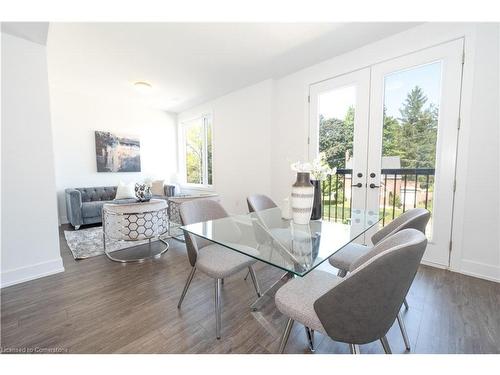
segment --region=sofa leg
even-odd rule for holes
[[[75,230],[79,230],[80,226],[81,225],[75,225],[74,228]]]

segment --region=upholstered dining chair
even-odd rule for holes
[[[272,199],[265,195],[261,194],[255,194],[248,197],[247,198],[247,202],[248,208],[250,213],[267,209],[278,207]]]
[[[359,353],[359,345],[366,344],[380,339],[385,353],[390,354],[391,350],[386,335],[400,313],[400,307],[413,281],[427,244],[426,235],[415,229],[405,229],[377,243],[370,254],[371,258],[348,275],[342,278],[328,272],[316,270],[304,277],[292,279],[278,290],[275,296],[276,305],[279,311],[289,317],[280,342],[279,352],[283,353],[295,320],[311,329],[324,333],[334,340],[349,344],[351,354]]]
[[[424,233],[428,222],[430,218],[430,212],[422,208],[414,208],[405,212],[371,236],[371,242],[375,245],[384,239],[404,229],[412,228]],[[330,257],[329,260],[330,264],[339,269],[338,276],[343,277],[349,272],[351,272],[364,263],[368,259],[372,257],[371,250],[372,252],[374,247],[351,243]],[[411,350],[410,342],[407,333],[406,328],[400,314],[397,318],[406,349]],[[403,303],[406,309],[410,308],[405,297]]]
[[[430,212],[422,208],[414,208],[403,213],[374,234],[371,238],[373,245],[375,245],[382,240],[395,233],[403,229],[412,228],[424,233],[427,224],[430,218]],[[329,259],[330,264],[339,270],[337,275],[343,277],[350,271],[353,271],[356,267],[363,263],[363,259],[372,249],[372,247],[353,243],[351,243],[334,254]]]
[[[216,336],[219,340],[221,336],[221,286],[224,279],[246,268],[249,270],[257,296],[261,296],[259,285],[254,271],[252,267],[256,260],[217,244],[184,231],[185,239],[189,261],[192,267],[178,304],[179,310],[197,269],[215,280],[215,302],[216,324]],[[204,221],[213,220],[227,217],[228,215],[224,208],[217,202],[212,200],[204,199],[202,200],[195,200],[182,203],[179,208],[182,224],[186,225]],[[236,223],[231,231],[231,235],[238,237],[241,233]],[[248,253],[257,252],[257,250],[252,248],[247,248]]]

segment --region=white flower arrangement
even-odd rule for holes
[[[324,160],[324,156],[322,154],[311,162],[304,162],[298,161],[291,164],[291,169],[296,172],[301,173],[311,173],[311,180],[317,180],[321,181],[326,179],[328,175],[336,174],[336,168],[330,169]]]

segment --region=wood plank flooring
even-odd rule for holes
[[[79,261],[73,260],[64,238],[63,229],[70,229],[66,226],[61,229],[61,252],[66,272],[2,289],[1,294],[1,347],[4,352],[29,350],[41,352],[53,351],[65,353],[276,353],[286,318],[277,311],[272,300],[261,311],[253,313],[249,308],[256,296],[250,279],[244,282],[244,272],[225,280],[223,291],[222,340],[215,339],[214,292],[214,281],[199,273],[195,276],[181,309],[177,310],[177,303],[190,269],[184,245],[174,240],[170,241],[171,248],[161,259],[141,264],[118,264],[102,256]],[[410,309],[403,313],[412,345],[411,353],[500,353],[500,284],[428,267],[421,266],[408,297]],[[296,323],[286,349],[287,353],[309,353],[303,327]],[[348,346],[317,334],[316,339],[317,349],[315,353],[348,353]],[[256,270],[263,291],[279,278],[282,272],[269,266],[258,264]],[[387,336],[394,353],[406,353],[398,327],[394,325]],[[383,353],[382,347],[377,342],[361,346],[361,353]]]

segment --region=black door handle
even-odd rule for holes
[[[374,188],[378,188],[381,186],[378,186],[373,183],[372,183],[368,186],[373,189]]]
[[[361,188],[362,187],[362,183],[356,183],[358,184],[354,184],[351,186]]]

